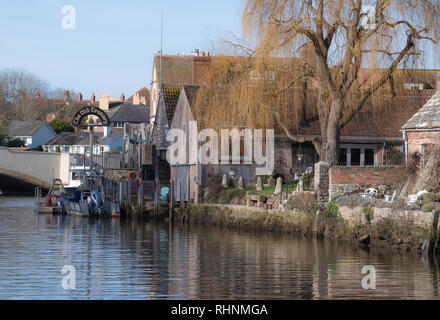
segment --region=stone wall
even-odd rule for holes
[[[129,174],[134,170],[132,169],[108,169],[104,170],[104,177],[108,179],[110,179],[116,182],[120,180],[124,180],[128,179]]]
[[[329,195],[329,179],[330,167],[327,163],[323,162],[318,162],[320,163],[315,164],[315,174],[314,179],[315,179],[314,183],[316,192],[317,192],[317,196],[318,204],[322,206],[328,203],[330,198]]]
[[[376,188],[381,193],[385,193],[388,191],[392,191],[394,186],[400,182],[405,172],[405,167],[340,167],[334,166],[329,169],[329,199],[332,199],[335,195],[348,193],[350,194],[364,192],[369,188]]]
[[[433,219],[433,212],[427,212],[410,210],[398,210],[390,208],[374,208],[374,217],[371,222],[373,226],[374,225],[385,219],[387,219],[399,225],[407,225],[424,227],[428,228],[431,227]],[[343,219],[351,225],[358,225],[366,223],[364,215],[362,212],[362,208],[358,207],[353,208],[347,207],[339,207],[339,212]]]

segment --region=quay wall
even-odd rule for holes
[[[420,251],[425,240],[432,239],[431,235],[436,213],[427,213],[416,211],[407,211],[382,208],[374,208],[374,217],[370,224],[365,218],[361,208],[340,207],[338,217],[329,218],[323,211],[319,211],[315,214],[306,213],[299,210],[286,211],[270,210],[243,206],[195,204],[188,206],[185,213],[185,219],[191,223],[252,230],[259,230],[307,236],[317,236],[357,243],[368,237],[370,246],[397,249],[405,251]],[[177,211],[174,219],[179,220],[182,218]]]

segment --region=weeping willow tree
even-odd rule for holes
[[[331,164],[336,164],[339,157],[340,132],[364,107],[378,91],[385,87],[394,92],[396,75],[401,69],[420,67],[427,63],[434,63],[440,28],[439,0],[246,0],[242,20],[245,38],[254,45],[252,50],[242,46],[238,46],[248,53],[248,57],[219,57],[213,60],[207,84],[198,94],[195,108],[207,125],[215,125],[219,118],[232,125],[268,126],[276,124],[293,140],[299,142],[309,141],[313,143],[321,159]],[[320,134],[312,136],[300,134],[302,128],[307,128],[307,112],[319,119]]]

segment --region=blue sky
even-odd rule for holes
[[[87,100],[93,92],[98,96],[103,92],[118,97],[123,91],[127,97],[143,86],[150,87],[153,57],[155,52],[160,49],[160,29],[162,7],[164,11],[164,52],[169,54],[184,53],[188,54],[196,48],[208,52],[212,43],[230,32],[241,35],[240,17],[243,3],[239,0],[224,0],[220,1],[202,0],[164,0],[160,1],[142,0],[18,0],[11,1],[0,0],[0,68],[18,68],[27,70],[46,80],[53,88],[60,87],[81,92]],[[61,23],[63,18],[62,9],[66,5],[73,5],[76,10],[76,30],[64,30]]]

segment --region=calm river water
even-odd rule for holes
[[[169,228],[168,224],[158,225],[140,221],[93,220],[70,217],[42,216],[35,215],[31,206],[33,200],[29,198],[0,198],[0,299],[373,299],[437,299],[439,295],[440,278],[438,262],[426,260],[415,254],[401,254],[360,249],[354,246],[327,241],[304,239],[267,233],[242,232],[199,226]],[[376,267],[376,290],[368,291],[362,288],[362,269],[366,264]],[[65,265],[74,266],[76,271],[76,290],[63,290],[62,283],[64,275],[60,272]]]

